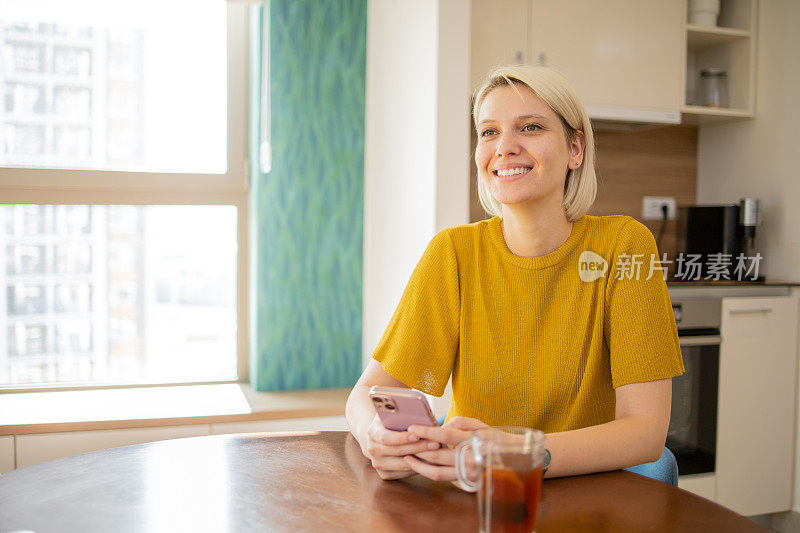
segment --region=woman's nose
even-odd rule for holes
[[[496,155],[501,156],[505,156],[517,154],[519,153],[519,141],[513,133],[503,133],[498,141],[496,149]]]

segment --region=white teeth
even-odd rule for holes
[[[521,167],[519,168],[508,169],[502,170],[497,170],[497,176],[509,176],[514,175],[528,173],[531,169],[527,167]]]

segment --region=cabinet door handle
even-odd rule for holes
[[[721,336],[717,335],[705,336],[679,336],[679,346],[702,346],[719,345],[721,342]]]
[[[760,307],[762,308],[744,309],[732,309],[728,311],[732,315],[755,314],[766,314],[772,312],[772,308],[766,307]]]

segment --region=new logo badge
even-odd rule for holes
[[[578,261],[578,267],[580,279],[584,282],[591,282],[604,276],[608,268],[608,262],[600,255],[588,250],[581,252]]]

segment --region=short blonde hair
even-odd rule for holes
[[[590,120],[582,102],[565,78],[555,70],[545,67],[525,65],[495,67],[487,76],[474,95],[473,121],[477,131],[478,111],[486,96],[494,89],[501,86],[520,84],[527,86],[560,117],[568,144],[576,134],[582,133],[585,140],[585,146],[582,164],[576,169],[570,170],[565,184],[564,203],[567,220],[574,221],[586,214],[595,200],[597,189],[597,181],[595,165],[595,142]],[[479,172],[477,182],[480,202],[488,214],[502,217],[502,206],[491,194]]]

